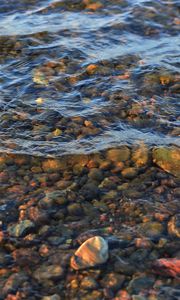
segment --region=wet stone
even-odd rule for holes
[[[17,237],[22,237],[26,235],[27,233],[32,232],[33,229],[35,229],[35,224],[29,220],[24,220],[19,223],[15,225],[12,225],[8,227],[8,231],[10,235],[10,236]]]
[[[153,288],[152,287],[155,281],[155,277],[139,276],[140,277],[136,277],[132,279],[129,283],[127,290],[132,294],[139,294],[142,290],[147,289]]]
[[[28,280],[28,278],[26,274],[19,272],[21,273],[15,273],[9,276],[3,288],[2,293],[3,295],[7,295],[8,293],[13,292],[13,293],[17,291],[17,290],[24,282]]]
[[[108,246],[107,242],[101,237],[99,236],[95,236],[91,238],[90,238],[83,243],[78,249],[72,257],[71,260],[71,267],[76,270],[78,270],[92,267],[97,266],[104,263],[108,260],[109,253],[108,252]]]
[[[123,169],[121,173],[123,177],[128,178],[126,179],[131,179],[137,176],[138,172],[137,174],[137,169],[132,167],[127,168]]]
[[[156,222],[145,222],[147,223],[142,223],[139,227],[140,233],[141,231],[144,236],[153,238],[160,237],[164,232],[164,228],[163,224]]]
[[[88,176],[90,179],[94,180],[99,182],[102,181],[103,177],[103,175],[102,171],[96,168],[91,168],[93,169],[90,169]]]
[[[46,296],[42,297],[42,300],[62,300],[62,298],[57,294],[52,294],[54,295]]]
[[[170,236],[180,238],[180,214],[173,216],[168,223],[168,232]]]
[[[125,276],[123,275],[122,275],[115,273],[110,273],[108,274],[103,278],[101,282],[101,286],[103,286],[105,288],[110,289],[114,291],[115,291],[119,290],[122,286],[125,280]]]
[[[59,265],[45,265],[45,264],[36,269],[34,273],[33,272],[33,277],[39,281],[42,282],[51,279],[51,280],[61,278],[64,274],[64,269]]]
[[[98,285],[95,279],[91,277],[87,276],[83,278],[80,284],[80,286],[82,289],[89,290],[93,290],[99,287],[98,286]]]
[[[83,210],[80,204],[78,203],[71,203],[73,204],[69,204],[67,207],[67,208],[69,215],[74,216],[79,216],[83,215]]]
[[[88,200],[92,200],[92,199],[97,197],[99,194],[99,190],[97,186],[94,182],[86,182],[88,183],[84,184],[81,190],[82,195]]]
[[[112,149],[107,151],[107,159],[112,161],[113,162],[119,162],[128,160],[130,157],[130,151],[128,147],[124,146],[118,149]]]
[[[164,170],[178,177],[180,177],[180,151],[177,147],[169,148],[162,147],[158,148],[154,148],[152,153],[153,155],[153,162],[155,163]]]
[[[126,275],[131,275],[135,273],[137,269],[133,264],[128,261],[125,261],[125,260],[118,257],[115,258],[119,258],[115,261],[114,268],[115,272],[120,273]]]

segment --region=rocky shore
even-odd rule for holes
[[[159,147],[149,148],[143,143],[130,147],[126,145],[89,155],[76,155],[53,158],[32,157],[27,155],[1,154],[0,159],[0,289],[0,300],[34,300],[38,299],[47,300],[83,299],[96,300],[108,299],[121,300],[179,300],[180,255],[179,248],[180,226],[179,204],[180,190],[179,186],[180,168],[180,150],[176,147]]]

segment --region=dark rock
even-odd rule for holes
[[[90,290],[97,289],[98,287],[98,285],[95,279],[91,277],[87,276],[83,278],[80,284],[80,288]]]
[[[99,182],[102,181],[103,177],[103,174],[101,170],[97,168],[93,168],[91,169],[90,170],[88,176],[91,180],[94,180]]]
[[[28,280],[27,274],[26,276],[24,273],[18,272],[20,273],[15,273],[9,276],[3,288],[2,293],[3,295],[7,295],[8,293],[13,292],[13,293],[17,291],[17,290],[24,282]]]
[[[23,237],[28,233],[32,232],[33,229],[34,231],[35,225],[35,224],[29,220],[24,220],[19,223],[15,225],[12,225],[8,227],[8,231],[10,235],[10,236],[17,237]]]
[[[126,276],[122,275],[115,273],[110,273],[106,275],[101,281],[101,285],[105,288],[112,289],[110,290],[116,291],[121,288],[125,280],[125,277]]]
[[[150,289],[153,285],[155,281],[155,278],[154,277],[140,276],[138,277],[136,277],[132,279],[129,283],[127,290],[132,294],[139,294],[142,290],[146,289]]]
[[[36,269],[34,273],[33,272],[33,277],[39,281],[42,282],[50,279],[51,280],[61,278],[64,274],[64,269],[59,265],[45,265],[45,264]]]
[[[74,216],[79,216],[83,215],[83,210],[80,204],[78,203],[71,203],[73,204],[69,204],[67,207],[67,208],[69,215]]]

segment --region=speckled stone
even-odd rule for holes
[[[93,236],[95,237],[90,238],[83,243],[78,249],[72,257],[70,263],[72,268],[76,270],[78,270],[92,267],[105,263],[107,260],[109,255],[108,252],[108,244],[102,237],[98,236]]]
[[[33,275],[34,278],[41,282],[42,281],[48,280],[51,279],[56,279],[62,277],[64,273],[64,269],[59,265],[43,265],[36,269],[36,270]]]
[[[179,148],[175,147],[171,148],[160,147],[158,148],[154,148],[153,151],[153,162],[155,163],[164,170],[178,177],[180,177],[180,152]]]
[[[168,223],[168,232],[171,236],[175,237],[180,238],[180,214],[173,216]]]
[[[33,229],[35,226],[35,224],[29,220],[24,220],[19,223],[18,224],[9,226],[8,229],[9,234],[14,237],[22,237],[26,235],[26,233]]]
[[[129,159],[130,155],[130,151],[128,147],[124,146],[121,147],[117,149],[112,149],[108,150],[107,155],[107,159],[112,161],[114,162],[125,161]]]

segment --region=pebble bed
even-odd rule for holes
[[[180,296],[179,287],[180,268],[179,243],[180,232],[178,211],[180,207],[179,201],[180,193],[179,183],[180,157],[179,149],[175,147],[148,148],[144,143],[130,147],[125,145],[90,155],[75,155],[58,158],[40,158],[26,155],[6,154],[0,154],[0,195],[0,299],[5,300],[37,299],[48,300],[83,299],[146,300],[178,300]]]

